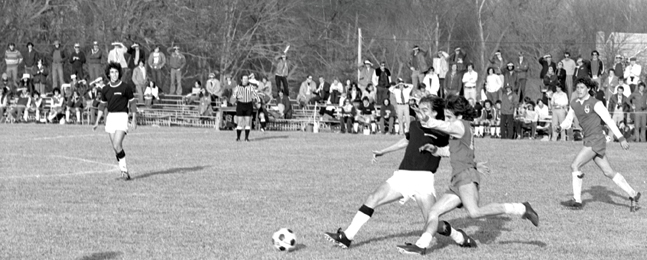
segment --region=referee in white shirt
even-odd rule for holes
[[[242,76],[241,83],[237,86],[235,88],[233,92],[232,98],[236,106],[236,120],[237,128],[236,126],[237,137],[236,141],[240,141],[240,136],[244,126],[245,132],[245,141],[249,143],[249,139],[248,139],[251,128],[252,117],[254,108],[254,101],[259,101],[254,85],[250,84],[249,77],[246,75]]]
[[[398,84],[390,87],[389,92],[395,97],[396,109],[399,127],[399,133],[404,134],[409,132],[410,118],[409,101],[411,93],[413,86],[404,83],[403,78],[398,78]]]

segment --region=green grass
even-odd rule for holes
[[[375,259],[415,258],[400,255],[394,246],[406,241],[415,243],[423,224],[419,209],[411,201],[402,207],[397,203],[378,208],[374,216],[360,232],[349,251],[336,248],[323,238],[322,233],[346,227],[367,196],[390,176],[401,160],[402,152],[387,155],[376,164],[370,164],[371,152],[397,141],[398,137],[280,132],[252,133],[252,143],[236,143],[234,132],[215,132],[211,129],[141,127],[127,136],[124,146],[133,180],[129,182],[115,180],[119,175],[107,135],[84,126],[38,125],[0,125],[0,259]],[[480,246],[476,249],[464,249],[441,237],[434,242],[433,252],[423,259],[644,259],[646,254],[647,208],[630,214],[626,195],[592,165],[585,166],[584,200],[586,204],[583,212],[565,209],[558,203],[571,197],[570,163],[582,143],[564,143],[476,139],[477,159],[488,163],[492,171],[481,183],[481,203],[530,201],[541,217],[540,228],[515,216],[474,220],[466,219],[466,211],[457,210],[442,217],[475,238]],[[612,164],[637,190],[646,191],[644,144],[633,144],[630,151],[622,151],[618,144],[610,144],[608,150]],[[296,231],[299,250],[287,254],[275,251],[271,244],[271,234],[283,226]],[[436,189],[439,194],[444,192],[449,179],[450,164],[444,160],[436,177]]]

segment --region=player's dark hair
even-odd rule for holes
[[[455,116],[461,115],[463,120],[472,121],[476,116],[476,111],[465,97],[456,95],[449,95],[446,100],[445,108],[453,112]]]
[[[586,78],[579,78],[581,79],[577,79],[577,82],[576,80],[575,85],[582,83],[583,84],[589,89],[590,89],[594,88],[597,84],[598,83],[590,79]]]
[[[122,68],[120,64],[115,62],[111,62],[106,66],[105,73],[106,77],[109,81],[110,79],[110,71],[111,69],[115,69],[117,70],[119,75],[118,78],[119,79],[123,78],[122,77]]]
[[[445,115],[444,111],[445,107],[445,103],[443,99],[439,97],[432,95],[428,95],[423,97],[419,100],[419,104],[427,103],[431,107],[433,111],[437,112],[436,118],[435,119],[439,120],[443,120],[445,119]]]
[[[484,107],[485,105],[485,104],[489,103],[491,107],[495,104],[491,103],[493,102],[491,101],[489,99],[484,101]]]

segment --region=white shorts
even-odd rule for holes
[[[127,133],[128,129],[128,113],[124,112],[109,112],[106,117],[105,128],[105,132],[110,133],[114,133],[117,131],[122,131]]]
[[[415,202],[415,197],[418,196],[422,197],[432,195],[435,197],[435,181],[434,174],[429,171],[416,171],[398,170],[394,172],[393,176],[386,181],[390,185],[392,189],[402,194],[404,198],[400,200],[401,205],[405,203],[412,198]]]

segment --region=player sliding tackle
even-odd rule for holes
[[[398,249],[401,253],[425,255],[431,244],[440,216],[457,208],[464,207],[468,212],[469,218],[478,218],[503,214],[521,215],[523,219],[529,219],[536,227],[539,223],[539,218],[528,202],[520,203],[490,204],[483,206],[478,206],[479,194],[480,173],[477,169],[474,153],[474,141],[470,123],[475,115],[475,111],[464,97],[453,95],[447,97],[445,112],[445,121],[426,115],[423,111],[415,109],[417,116],[421,119],[423,127],[443,132],[450,135],[449,145],[450,157],[450,163],[452,167],[452,177],[448,192],[443,194],[431,208],[427,221],[424,232],[415,244],[398,245]]]
[[[619,139],[621,147],[626,150],[630,147],[622,134],[609,114],[607,108],[598,100],[590,95],[589,92],[594,87],[596,83],[587,79],[579,79],[576,84],[576,91],[577,99],[570,102],[571,107],[565,119],[559,127],[558,130],[570,128],[575,115],[579,121],[582,128],[584,146],[575,158],[571,165],[572,171],[573,199],[561,204],[574,209],[582,209],[582,204],[581,193],[584,175],[580,170],[581,167],[592,160],[602,171],[604,175],[610,179],[624,191],[628,194],[630,202],[630,211],[634,212],[639,209],[638,202],[641,195],[632,188],[621,174],[614,171],[611,167],[607,159],[606,152],[606,139],[603,130],[602,121],[606,124],[616,137]],[[644,83],[640,83],[639,88],[645,88]]]
[[[426,144],[432,144],[436,147],[447,147],[449,136],[439,131],[428,129],[423,129],[419,121],[412,121],[408,132],[403,139],[385,149],[373,152],[373,163],[379,156],[406,148],[404,157],[399,167],[390,178],[369,196],[359,210],[346,230],[342,232],[341,228],[335,233],[324,233],[327,239],[343,248],[349,247],[359,230],[372,216],[376,208],[399,200],[402,204],[411,199],[415,200],[423,215],[424,221],[428,220],[431,207],[435,201],[434,174],[439,166],[440,158],[437,154],[433,154],[422,148]],[[464,247],[475,247],[476,243],[462,231],[451,228],[450,224],[444,221],[439,226],[437,221],[433,227],[439,234],[451,237],[455,242]],[[443,100],[436,97],[425,97],[420,100],[421,115],[442,120],[444,116]],[[440,149],[432,149],[432,152],[442,153]]]

